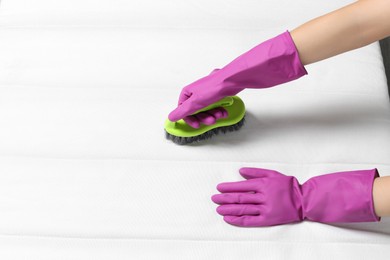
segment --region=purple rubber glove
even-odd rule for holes
[[[284,175],[276,171],[256,168],[240,168],[240,174],[247,180],[238,182],[222,183],[216,187],[222,193],[212,196],[213,202],[221,205],[216,209],[219,214],[223,215],[226,222],[233,225],[247,227],[256,227],[277,225],[302,221],[306,219],[312,221],[326,223],[369,222],[380,221],[380,218],[376,216],[373,203],[372,192],[374,179],[379,176],[377,169],[333,173],[314,177],[310,179],[301,186],[295,177]]]
[[[228,112],[222,107],[217,107],[217,108],[203,112],[199,113],[195,115],[186,116],[186,117],[182,119],[189,125],[194,128],[199,128],[201,124],[207,125],[211,125],[215,124],[217,120],[223,118],[227,118],[228,116]]]
[[[246,88],[265,88],[270,87],[297,79],[307,73],[299,58],[298,52],[288,31],[258,45],[240,56],[221,69],[214,70],[211,74],[198,80],[183,88],[179,97],[178,107],[169,114],[168,119],[174,122],[186,117],[207,106],[218,101],[227,96],[231,96],[235,95]]]
[[[217,120],[222,118],[226,118],[228,117],[228,113],[223,107],[219,107],[214,109],[192,115],[187,116],[182,119],[189,125],[194,128],[199,128],[202,124],[207,125],[211,125],[215,124]],[[220,70],[221,69],[214,69],[210,74],[210,75]]]

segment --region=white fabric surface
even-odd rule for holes
[[[310,75],[297,81],[269,89],[244,91],[240,95],[247,105],[247,123],[240,131],[193,146],[178,146],[164,139],[163,122],[175,104],[181,87],[221,66],[258,43],[319,15],[342,6],[352,1],[270,0],[124,1],[54,0],[1,0],[0,11],[0,259],[314,259],[388,259],[390,252],[390,222],[387,218],[378,223],[327,225],[309,222],[265,228],[237,228],[223,222],[209,197],[216,192],[215,186],[220,182],[241,180],[237,170],[243,166],[271,168],[296,177],[302,182],[313,176],[330,172],[377,167],[382,176],[390,174],[390,107],[382,61],[378,45],[374,44],[307,67]]]

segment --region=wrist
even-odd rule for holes
[[[364,170],[333,173],[314,177],[310,179],[302,185],[303,203],[302,203],[305,216],[308,220],[326,223],[359,222],[369,222],[380,221],[380,217],[375,214],[373,199],[373,185],[374,181],[379,175],[376,169]]]
[[[374,179],[373,190],[373,198],[375,214],[379,217],[381,217],[390,216],[390,176],[385,176],[387,177],[382,177]]]

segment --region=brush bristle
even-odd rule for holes
[[[233,125],[215,128],[208,131],[200,135],[191,137],[181,137],[173,135],[165,131],[166,133],[166,139],[170,140],[177,144],[182,145],[190,144],[191,143],[198,142],[212,138],[215,135],[219,135],[217,134],[222,133],[224,134],[228,132],[231,132],[239,130],[244,124],[245,120],[244,116],[239,122]]]

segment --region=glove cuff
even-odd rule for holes
[[[307,74],[307,72],[300,60],[298,51],[289,32],[289,30],[279,35],[266,41],[261,43],[238,57],[220,70],[219,75],[221,83],[220,88],[225,90],[228,89],[260,88],[266,88],[271,87],[297,79]]]
[[[292,80],[303,76],[308,74],[308,73],[300,59],[298,50],[293,40],[289,31],[287,31],[279,36],[283,37],[286,44],[291,51],[292,59],[291,57],[292,65],[292,71],[294,72],[292,76]]]
[[[374,179],[380,176],[376,168],[369,170],[361,170],[357,171],[341,172],[323,175],[311,178],[301,186],[302,196],[303,218],[313,221],[327,223],[367,222],[371,222],[380,221],[380,217],[376,216],[374,209],[372,192],[373,188]]]

